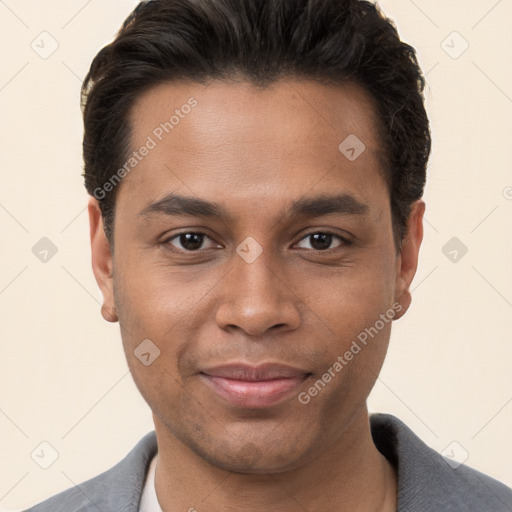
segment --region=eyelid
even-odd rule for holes
[[[306,238],[315,234],[320,234],[329,235],[334,237],[338,239],[341,243],[341,245],[349,246],[353,244],[352,240],[348,237],[340,234],[328,229],[318,229],[302,235],[301,238],[293,245],[297,244]],[[329,250],[328,249],[321,251],[315,251],[318,252],[325,252]]]
[[[207,233],[201,230],[185,230],[167,237],[162,242],[162,244],[171,246],[175,250],[182,253],[199,253],[207,249],[201,249],[193,251],[176,248],[170,244],[170,241],[175,239],[184,234],[196,234],[201,235],[208,239],[217,246],[222,245],[217,242]],[[353,242],[347,237],[328,229],[317,229],[302,235],[300,239],[292,245],[296,245],[306,238],[315,234],[322,234],[331,236],[338,239],[340,242],[340,246],[350,246]],[[325,250],[305,249],[306,250],[310,250],[316,252],[326,252],[332,249],[336,249],[337,247]]]
[[[207,233],[201,230],[195,230],[189,229],[174,234],[167,237],[163,239],[162,244],[165,245],[169,245],[175,250],[182,253],[199,253],[207,249],[201,249],[194,251],[182,249],[173,246],[170,242],[175,239],[183,235],[188,234],[192,234],[201,235],[208,239],[213,243],[217,245],[222,245],[217,242]]]

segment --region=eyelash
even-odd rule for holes
[[[339,246],[327,249],[322,250],[308,249],[304,250],[309,250],[318,253],[327,253],[330,251],[338,249],[341,247],[347,247],[353,244],[352,242],[346,238],[338,234],[328,230],[323,231],[316,231],[308,233],[301,238],[298,243],[307,238],[317,234],[327,235],[332,237],[340,242]]]
[[[165,245],[171,245],[175,251],[183,253],[198,253],[202,251],[201,249],[194,250],[178,249],[174,247],[170,244],[171,241],[178,238],[183,235],[190,234],[200,235],[205,237],[213,241],[213,240],[208,234],[201,231],[187,231],[173,235],[162,242]],[[331,231],[325,230],[317,231],[311,232],[303,236],[297,243],[299,243],[303,240],[307,238],[316,234],[328,235],[339,240],[340,242],[340,246],[344,246],[346,247],[352,245],[352,242],[346,238],[338,234]],[[322,250],[308,249],[305,250],[309,250],[320,253],[326,253],[331,250],[339,247],[336,247]]]

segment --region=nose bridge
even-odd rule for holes
[[[268,329],[279,327],[284,330],[297,328],[300,322],[300,314],[296,306],[297,301],[274,259],[270,249],[265,250],[253,239],[245,240],[238,247],[232,259],[232,268],[226,277],[224,284],[223,297],[217,311],[217,322],[220,328],[235,326],[252,335],[262,334]]]
[[[234,267],[233,272],[238,283],[243,286],[239,287],[242,296],[250,297],[254,302],[263,299],[269,302],[276,300],[281,294],[280,285],[283,282],[276,276],[277,272],[276,263],[272,258],[268,250],[253,260],[248,261],[242,257],[234,259],[233,263]]]

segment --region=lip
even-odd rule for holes
[[[203,370],[201,376],[204,382],[218,395],[233,405],[251,408],[269,407],[282,401],[291,394],[305,380],[312,374],[303,370],[285,365],[268,363],[256,366],[249,365],[244,363],[236,363],[219,366]]]

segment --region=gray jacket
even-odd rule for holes
[[[398,468],[398,512],[512,512],[512,489],[475,470],[463,465],[457,467],[425,444],[403,423],[394,416],[385,414],[371,414],[370,420],[373,439],[380,452]],[[31,508],[27,512],[138,512],[139,505],[148,467],[157,450],[156,436],[154,431],[143,437],[127,456],[111,469],[79,485],[62,492]]]

